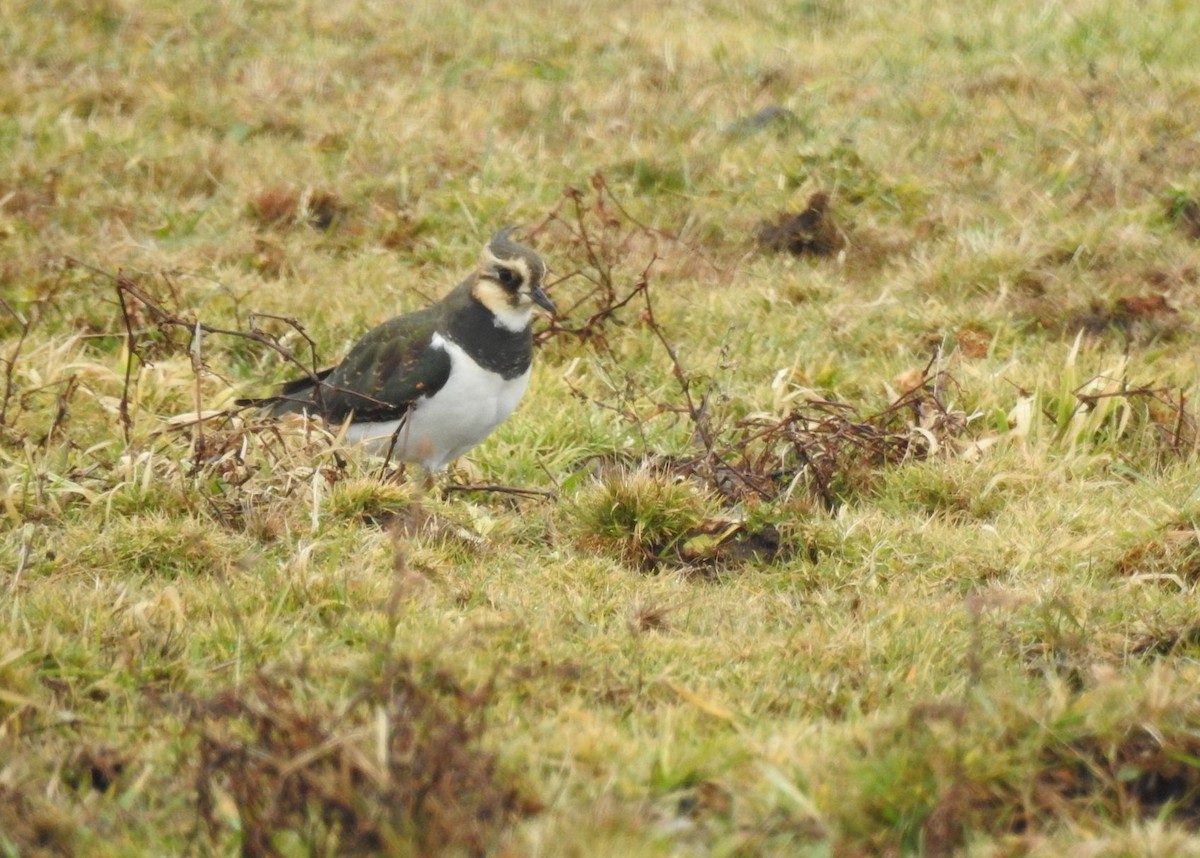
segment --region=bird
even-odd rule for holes
[[[371,454],[420,464],[432,475],[485,440],[516,408],[529,384],[532,354],[531,321],[536,306],[556,315],[556,307],[543,289],[547,266],[534,250],[513,240],[513,226],[497,231],[482,249],[477,268],[453,290],[427,308],[388,319],[361,337],[337,366],[284,383],[272,397],[236,400],[239,406],[258,406],[271,418],[296,413],[320,417],[329,425],[346,424],[346,440],[362,445]]]

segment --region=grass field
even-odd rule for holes
[[[1196,332],[1200,322],[1200,5],[1186,0],[645,2],[331,3],[17,0],[0,14],[0,855],[931,855],[1200,855],[1200,483]],[[435,484],[362,455],[319,427],[272,423],[232,405],[297,372],[284,354],[326,366],[373,324],[436,299],[468,273],[488,235],[514,223],[547,260],[559,319],[539,321],[533,383],[518,413]]]

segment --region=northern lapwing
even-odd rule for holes
[[[554,314],[556,308],[543,289],[546,265],[535,251],[511,239],[512,227],[498,231],[484,247],[477,269],[446,296],[429,307],[385,321],[356,342],[340,365],[284,384],[275,396],[237,401],[239,405],[264,407],[271,416],[300,413],[318,416],[333,428],[348,422],[346,439],[364,444],[371,453],[420,464],[433,473],[485,440],[514,410],[528,386],[532,354],[531,320],[536,305]]]

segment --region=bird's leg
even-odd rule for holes
[[[405,463],[400,462],[394,471],[389,471],[388,462],[384,461],[381,465],[377,477],[382,482],[393,482],[397,484],[403,484],[406,480],[407,471]]]
[[[407,420],[401,420],[397,425],[396,429],[392,433],[390,437],[389,444],[384,460],[384,467],[390,464],[399,438],[400,433],[406,424]]]
[[[391,462],[400,438],[400,433],[407,430],[409,425],[407,417],[413,411],[413,405],[410,403],[406,408],[405,415],[398,422],[396,428],[391,434],[388,447],[380,473],[382,477],[387,467]],[[406,470],[403,462],[400,462],[397,476],[397,482],[402,482],[406,474]]]

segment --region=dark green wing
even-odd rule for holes
[[[355,345],[342,363],[325,375],[319,391],[311,390],[305,392],[325,419],[332,422],[343,421],[352,411],[358,421],[384,421],[402,418],[416,399],[432,394],[446,383],[450,372],[450,356],[444,348],[434,347],[432,342],[441,314],[437,305],[421,311],[391,319],[364,335]]]

